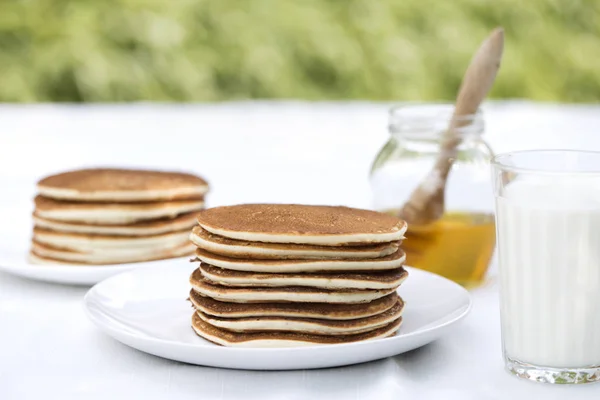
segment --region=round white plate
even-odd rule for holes
[[[182,264],[186,264],[191,257],[171,259],[147,262],[120,264],[103,266],[77,265],[39,265],[28,263],[28,257],[29,249],[25,248],[0,246],[0,271],[4,271],[19,276],[36,280],[57,283],[77,285],[92,285],[112,276],[132,269],[137,268],[165,265],[170,266]]]
[[[470,295],[464,288],[440,276],[408,267],[409,277],[398,291],[406,302],[403,324],[395,337],[355,343],[291,348],[228,348],[215,345],[197,336],[191,328],[192,307],[186,299],[190,290],[188,279],[196,264],[182,263],[178,265],[137,269],[109,278],[90,289],[84,300],[84,306],[89,317],[101,330],[121,342],[136,349],[158,356],[178,361],[207,366],[241,369],[268,370],[279,370],[333,367],[370,361],[396,355],[422,346],[440,337],[457,322],[466,316],[471,306]]]

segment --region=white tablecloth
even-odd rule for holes
[[[256,201],[338,204],[370,207],[370,196],[367,175],[371,161],[387,137],[386,105],[357,103],[343,104],[284,103],[234,103],[218,105],[30,106],[0,106],[0,244],[28,241],[32,188],[37,178],[52,172],[87,165],[107,165],[148,166],[192,170],[205,176],[212,183],[209,206]],[[85,317],[80,302],[87,288],[39,283],[0,273],[0,399],[204,399],[463,399],[599,399],[600,386],[558,387],[522,381],[504,372],[501,354],[497,289],[493,283],[473,292],[474,306],[472,313],[451,334],[421,349],[389,359],[354,366],[323,370],[276,372],[235,371],[187,365],[147,355],[127,347],[100,333]],[[600,149],[600,107],[551,105],[511,102],[486,105],[487,137],[496,152],[533,148]]]

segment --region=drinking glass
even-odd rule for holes
[[[503,351],[506,368],[515,375],[540,382],[557,383],[580,383],[600,381],[600,152],[549,150],[516,152],[497,155],[492,161],[492,176],[496,198],[496,221],[500,284],[500,303]]]

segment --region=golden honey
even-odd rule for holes
[[[409,225],[402,247],[407,256],[406,265],[433,272],[448,278],[466,287],[473,287],[479,285],[483,280],[495,248],[495,226],[493,214],[477,213],[448,213],[439,220],[427,226]]]

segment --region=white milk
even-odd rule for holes
[[[503,197],[497,198],[497,217],[498,251],[500,266],[502,332],[505,354],[512,359],[538,366],[575,368],[600,366],[600,182],[597,178],[547,177],[542,179],[513,181],[504,190]]]

